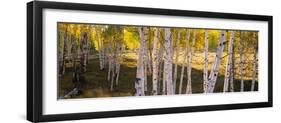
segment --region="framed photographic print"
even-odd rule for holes
[[[223,13],[148,8],[71,3],[34,1],[27,4],[27,110],[27,120],[35,122],[84,119],[144,115],[176,113],[234,109],[266,107],[272,107],[272,23],[272,16]]]

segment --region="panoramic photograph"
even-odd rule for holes
[[[201,94],[205,96],[210,93],[232,93],[255,92],[259,90],[258,84],[259,72],[258,41],[259,31],[238,29],[240,30],[217,29],[176,27],[158,27],[154,26],[120,25],[59,22],[57,24],[57,79],[58,90],[57,99],[64,99],[95,98],[146,96],[169,95],[178,95]]]

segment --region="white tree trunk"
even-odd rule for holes
[[[64,38],[65,33],[63,32],[59,32],[62,33],[61,36],[61,48],[59,50],[59,54],[60,52],[59,56],[61,63],[62,63],[63,56],[64,52],[64,44],[65,40],[64,42],[65,38],[64,40],[65,36]],[[62,65],[62,64],[60,64],[60,68]]]
[[[114,81],[115,75],[116,75],[115,71],[116,67],[115,68],[116,64],[116,61],[114,53],[112,53],[112,64],[111,68],[112,66],[111,70],[111,74],[112,72],[111,77],[111,91],[113,91]]]
[[[192,85],[191,78],[192,64],[192,58],[194,54],[194,47],[196,39],[196,31],[194,31],[193,34],[193,38],[192,42],[191,51],[189,52],[188,61],[187,76],[188,74],[187,78],[188,76],[187,80],[188,78],[187,83],[186,94],[191,94],[192,92]]]
[[[109,48],[108,55],[108,78],[107,76],[108,81],[110,81],[112,68],[113,63],[113,59],[112,56],[113,58],[112,53],[112,49],[111,44],[108,44],[108,50]]]
[[[225,30],[222,30],[220,34],[220,39],[219,44],[217,49],[216,54],[215,60],[210,73],[207,85],[207,93],[213,93],[215,86],[218,75],[219,67],[221,60],[221,56],[222,56],[225,43],[225,40],[226,34]]]
[[[251,86],[251,91],[254,91],[256,79],[257,77],[256,78],[257,70],[257,51],[255,50],[257,50],[255,47],[254,52],[254,56],[253,63],[254,61],[253,65],[253,69],[254,73],[253,74],[253,78]]]
[[[147,29],[143,30],[144,42],[144,51],[143,49],[144,55],[143,54],[144,60],[144,90],[146,93],[147,89],[147,73],[149,65],[149,61],[148,46],[148,41],[149,31],[147,27],[145,28]]]
[[[105,58],[106,60],[105,53],[105,45],[102,39],[101,38],[100,36],[101,46],[101,51],[102,63],[102,67],[104,70],[105,66]]]
[[[165,71],[165,82],[167,85],[167,95],[171,95],[175,93],[174,92],[172,73],[173,68],[172,65],[173,60],[172,51],[172,47],[171,32],[170,28],[166,28],[164,29],[165,31],[165,43],[166,57],[164,65]]]
[[[62,32],[62,40],[61,44],[62,46],[60,50],[61,50],[60,53],[61,53],[60,55],[61,59],[60,57],[61,60],[60,65],[60,74],[63,75],[64,75],[65,71],[65,50],[66,46],[67,36],[66,37],[67,33],[66,32]]]
[[[174,79],[173,81],[174,91],[176,91],[176,87],[177,75],[177,68],[178,62],[179,52],[180,48],[179,50],[180,46],[179,47],[180,43],[180,32],[178,31],[177,35],[176,46],[175,53],[176,51],[176,55],[175,58],[176,56],[175,62],[174,73],[174,77],[173,75]]]
[[[144,90],[144,57],[143,59],[144,51],[144,47],[145,43],[144,36],[143,32],[148,29],[146,28],[148,27],[139,27],[140,41],[140,46],[138,50],[138,56],[137,65],[137,69],[135,87],[135,92],[136,90],[135,96],[143,96],[145,95]]]
[[[224,85],[223,92],[228,92],[229,86],[229,82],[230,76],[232,69],[231,71],[232,67],[232,63],[233,57],[232,59],[233,53],[233,49],[234,35],[235,35],[234,31],[229,32],[231,33],[229,41],[228,53],[228,57],[226,67],[225,74]]]
[[[153,82],[152,87],[153,85],[152,89],[152,93],[153,95],[157,95],[158,90],[157,92],[158,76],[158,72],[159,60],[158,56],[159,58],[158,47],[158,30],[156,27],[154,34],[154,43],[152,53],[152,63],[153,75],[152,75],[153,80],[152,84]]]
[[[76,42],[77,38],[73,37],[73,49],[72,47],[73,50],[72,55],[73,61],[72,59],[73,63],[73,72],[72,81],[73,83],[77,83],[78,81],[78,74],[77,70],[78,72],[76,61],[77,63],[77,56],[78,58],[77,50],[77,46]]]
[[[163,70],[163,77],[162,81],[163,79],[162,88],[162,95],[165,95],[166,93],[167,88],[166,87],[167,83],[166,85],[166,73],[167,69],[166,71],[167,67],[165,63],[165,62],[167,58],[167,57],[168,56],[164,56]],[[166,55],[166,53],[164,54]],[[164,45],[165,45],[165,44],[164,43]],[[166,51],[165,50],[165,52],[166,52]]]
[[[162,92],[161,91],[160,87],[161,83],[161,79],[162,81],[165,79],[162,78],[163,72],[163,56],[164,48],[163,44],[160,43],[160,47],[158,55],[158,61],[159,67],[158,82],[159,80],[158,85],[158,93]],[[160,29],[159,30],[160,32]]]
[[[104,67],[103,65],[103,61],[102,58],[103,60],[102,56],[102,52],[101,41],[101,37],[99,37],[98,31],[99,31],[98,27],[95,28],[96,34],[96,38],[99,51],[99,60],[100,70],[101,70],[105,69],[102,67]]]
[[[116,55],[117,53],[116,58],[116,85],[118,85],[119,81],[120,67],[120,63],[122,59],[121,52],[122,54],[122,45],[120,40],[118,43],[117,41],[117,47],[116,51],[117,49],[116,53],[117,51]]]
[[[87,65],[89,61],[89,56],[91,52],[91,42],[90,35],[92,34],[91,30],[87,36],[87,41],[88,39],[87,44]]]
[[[231,74],[230,79],[230,92],[234,92],[234,86],[235,72],[235,49],[234,51],[235,47],[235,36],[236,32],[234,35],[233,47],[232,45],[233,49],[232,47],[232,62],[231,71],[230,76]]]
[[[187,67],[187,57],[189,56],[187,56],[189,48],[189,42],[190,36],[190,32],[191,31],[187,30],[186,37],[186,45],[184,53],[184,58],[182,66],[180,79],[179,90],[179,94],[182,94],[182,86],[184,74],[185,64]]]
[[[66,55],[67,51],[67,44],[69,40],[69,37],[67,33],[68,32],[64,33],[63,49],[63,55],[62,59],[63,57],[62,70],[62,75],[66,74],[65,73],[65,69],[67,54]]]
[[[204,63],[203,78],[203,89],[204,93],[207,93],[207,89],[208,77],[208,45],[209,45],[208,43],[209,39],[208,30],[205,30],[205,34],[204,47],[204,55],[203,53],[204,57]]]
[[[240,59],[239,64],[239,69],[241,82],[240,89],[241,92],[245,91],[244,90],[244,82],[243,78],[244,74],[244,67],[243,63],[244,65],[243,60],[243,45],[242,36],[242,32],[240,32],[239,47],[239,57],[240,57],[239,61]]]
[[[66,42],[67,52],[67,61],[69,62],[71,59],[71,55],[72,45],[72,41],[70,33],[68,36],[68,41]]]
[[[147,64],[148,70],[149,72],[147,73],[152,74],[152,50],[151,52],[152,48],[151,47],[152,43],[151,45],[151,40],[147,38]],[[150,37],[151,36],[153,32],[152,32],[150,28],[147,33],[148,33],[148,37]]]
[[[82,59],[82,67],[83,73],[85,73],[87,69],[86,70],[87,66],[87,48],[88,50],[87,46],[88,40],[88,36],[86,35],[89,35],[85,32],[83,33],[82,34],[82,53],[81,57],[82,55],[81,61]]]
[[[115,43],[113,44],[115,47],[115,49],[114,49],[111,47],[110,46],[111,52],[111,56],[109,57],[110,61],[109,59],[111,65],[109,65],[110,68],[108,69],[112,71],[109,71],[109,76],[111,72],[111,78],[109,77],[111,81],[111,91],[113,91],[114,87],[114,81],[116,86],[118,83],[119,76],[118,73],[120,69],[120,56],[121,58],[120,53],[121,48],[120,44],[121,45],[119,41],[114,41],[111,43]]]

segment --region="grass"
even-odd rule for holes
[[[85,81],[81,89],[82,93],[79,95],[70,98],[90,98],[107,97],[134,96],[134,91],[136,72],[136,57],[135,53],[123,53],[123,59],[121,63],[120,75],[119,78],[119,84],[114,86],[114,90],[110,92],[110,81],[107,80],[107,73],[108,69],[100,70],[99,67],[99,62],[98,58],[93,57],[93,58],[89,60],[89,64],[87,66],[87,71],[85,74]],[[59,81],[58,82],[59,86],[58,91],[58,97],[62,97],[70,91],[76,86],[72,82],[72,68],[66,68],[65,74],[59,77]],[[201,68],[204,64],[193,64],[192,67],[192,93],[203,93],[203,73]],[[223,90],[224,75],[221,71],[218,77],[215,87],[215,93],[222,92]],[[150,95],[152,90],[152,75],[148,73],[148,82],[147,84],[148,90],[145,95]],[[248,79],[244,80],[244,91],[250,91],[251,85],[252,80],[248,78]],[[181,64],[179,61],[177,80],[176,91],[178,94],[181,69]],[[234,91],[239,93],[240,89],[240,81],[235,77],[234,84]],[[183,84],[183,93],[185,92],[187,81],[186,72],[185,68],[185,72]],[[257,91],[258,86],[258,82],[256,82],[255,91]],[[194,59],[193,61],[200,60],[198,59]],[[200,62],[202,61],[197,61]]]

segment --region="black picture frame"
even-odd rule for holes
[[[27,3],[27,120],[34,122],[56,121],[71,120],[87,119],[128,116],[145,115],[165,114],[174,113],[196,112],[203,111],[223,110],[236,109],[254,108],[265,107],[273,107],[272,86],[272,75],[273,55],[272,51],[273,39],[272,40],[273,34],[273,17],[271,16],[242,14],[224,13],[211,12],[193,11],[178,10],[164,9],[148,8],[132,7],[118,6],[100,5],[88,4],[74,3],[52,2],[39,1],[35,1]],[[251,20],[264,21],[268,22],[268,101],[264,102],[251,103],[231,104],[218,105],[198,106],[181,107],[150,109],[129,110],[117,111],[98,112],[82,113],[63,114],[53,115],[43,115],[42,111],[43,107],[42,82],[42,75],[43,71],[42,62],[42,27],[42,19],[43,15],[42,10],[46,8],[54,9],[77,10],[109,12],[132,13],[158,15],[181,16],[197,17],[212,18],[231,19],[246,20]]]

